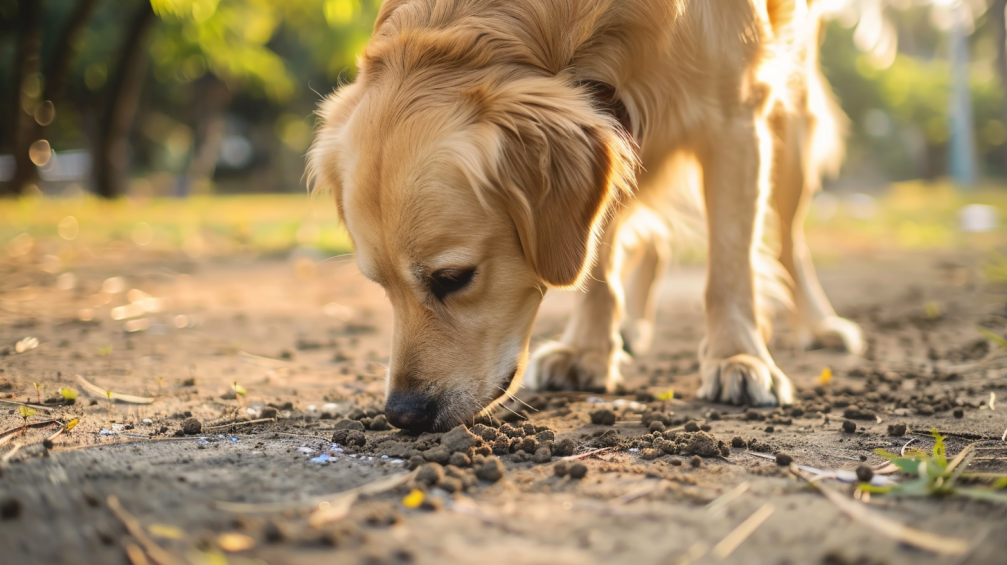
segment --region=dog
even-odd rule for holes
[[[643,350],[653,335],[653,287],[668,256],[666,237],[684,215],[667,197],[695,185],[707,224],[706,336],[700,347],[701,399],[758,406],[787,405],[794,399],[790,380],[775,364],[768,348],[773,282],[787,281],[794,321],[807,340],[860,352],[864,340],[857,324],[837,316],[819,285],[803,236],[802,223],[821,175],[834,171],[841,156],[843,118],[818,67],[819,0],[385,0],[353,81],[337,90],[320,104],[320,124],[308,155],[309,183],[333,194],[363,275],[384,287],[393,308],[394,325],[387,379],[386,416],[395,427],[417,432],[445,430],[470,419],[524,385],[533,390],[619,390],[622,350]],[[549,288],[580,289],[571,320],[561,340],[528,353],[531,330],[541,300]],[[779,243],[775,258],[765,252],[767,217],[775,217]]]

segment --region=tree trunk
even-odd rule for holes
[[[130,20],[119,54],[118,64],[107,94],[108,102],[100,128],[98,142],[95,149],[93,171],[94,188],[97,194],[106,198],[113,198],[122,195],[125,191],[127,181],[130,157],[129,152],[129,134],[134,121],[142,89],[147,60],[146,43],[156,18],[149,0],[142,0],[141,5]]]
[[[61,101],[66,89],[67,78],[75,51],[74,47],[86,25],[93,10],[99,0],[79,0],[69,16],[55,47],[53,56],[44,74],[44,85],[41,98],[36,101],[36,105],[41,104],[51,105],[25,124],[26,130],[24,137],[29,146],[22,149],[23,154],[34,140],[45,139],[46,128],[55,118],[56,105]],[[39,182],[38,170],[31,161],[27,159],[27,166],[20,170],[15,180],[15,186],[24,186]]]
[[[34,84],[40,69],[39,61],[42,41],[41,18],[41,8],[42,0],[21,0],[18,4],[18,20],[19,32],[14,64],[12,96],[10,108],[12,113],[11,124],[14,130],[13,137],[13,149],[15,161],[15,172],[12,180],[2,192],[11,195],[18,195],[30,184],[36,169],[30,158],[29,149],[34,140],[32,136],[34,121],[33,113],[38,100],[39,92]]]

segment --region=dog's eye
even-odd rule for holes
[[[443,269],[433,273],[430,277],[430,283],[431,291],[439,300],[443,300],[447,296],[464,288],[472,281],[475,273],[475,269]]]

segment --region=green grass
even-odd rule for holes
[[[337,220],[334,204],[324,196],[312,201],[307,195],[243,195],[239,196],[195,196],[184,200],[171,198],[102,200],[90,197],[55,199],[31,197],[14,200],[0,200],[0,245],[8,246],[8,253],[16,254],[18,246],[46,244],[77,249],[133,246],[155,251],[180,251],[193,255],[217,256],[241,252],[264,254],[285,252],[299,246],[313,248],[329,253],[343,253],[350,250],[349,238]]]

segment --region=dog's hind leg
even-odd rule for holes
[[[710,134],[700,159],[703,168],[705,200],[708,220],[709,254],[705,299],[707,334],[699,352],[702,383],[697,396],[704,399],[735,404],[768,405],[789,404],[794,400],[791,382],[775,364],[764,341],[756,276],[756,244],[761,239],[773,145],[754,114],[731,116],[715,131]]]
[[[804,222],[814,193],[818,185],[819,166],[811,160],[817,159],[810,145],[821,132],[815,132],[816,123],[831,116],[819,117],[789,114],[781,112],[776,113],[771,120],[775,141],[777,145],[774,175],[773,204],[779,217],[781,242],[779,260],[793,281],[794,324],[798,334],[799,345],[803,347],[815,346],[839,349],[856,354],[861,353],[864,347],[863,333],[857,324],[837,315],[820,284],[804,236]]]
[[[541,345],[532,355],[524,376],[524,385],[533,390],[587,390],[615,392],[621,388],[622,380],[620,365],[625,356],[620,329],[625,303],[621,279],[623,253],[618,243],[619,229],[624,219],[620,213],[610,221],[599,244],[597,260],[584,284],[584,289],[576,294],[574,309],[565,331],[559,342],[552,342]]]

